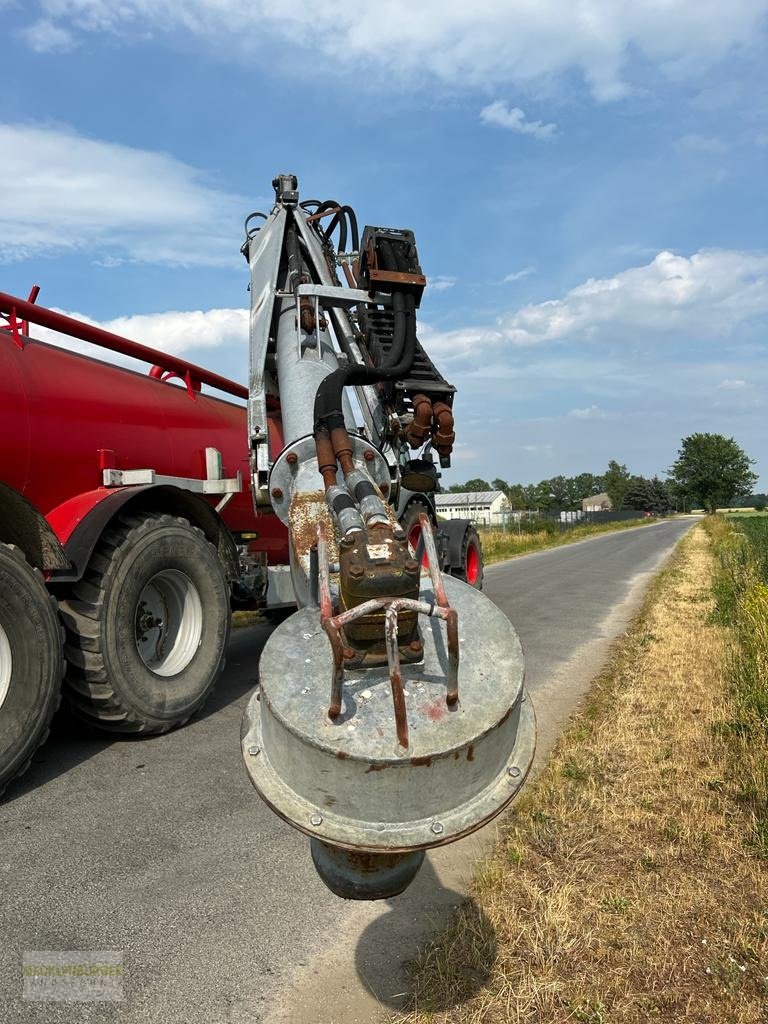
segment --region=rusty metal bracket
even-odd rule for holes
[[[398,612],[402,610],[414,611],[418,614],[443,619],[446,623],[448,663],[446,702],[447,706],[455,706],[459,698],[458,679],[459,657],[458,612],[449,604],[441,576],[434,537],[428,516],[422,513],[420,517],[428,570],[436,602],[398,598],[385,598],[370,600],[334,616],[330,586],[330,570],[325,523],[319,523],[317,529],[317,580],[311,586],[317,588],[320,608],[321,625],[330,641],[333,657],[333,673],[328,714],[331,719],[337,719],[341,712],[344,671],[344,646],[340,631],[347,624],[361,617],[381,610],[385,610],[385,640],[398,743],[406,749],[409,744],[409,733],[398,642]]]

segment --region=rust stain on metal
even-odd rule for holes
[[[514,705],[510,706],[496,724],[495,728],[497,728],[504,724],[509,717],[512,712]]]
[[[444,702],[438,699],[429,703],[424,706],[424,712],[431,721],[440,721],[444,716],[446,712]]]
[[[466,758],[468,762],[474,761],[474,744],[470,744],[467,750]]]
[[[343,672],[343,648],[339,633],[330,620],[322,621],[322,627],[328,637],[332,650],[334,666],[330,704],[328,714],[331,719],[336,719],[341,712],[342,702]]]
[[[337,206],[333,206],[322,211],[311,215],[306,218],[307,223],[322,219],[341,212],[341,207]]]
[[[298,493],[293,496],[288,515],[290,532],[294,549],[299,558],[306,555],[317,540],[317,526],[320,521],[325,524],[328,549],[328,559],[330,563],[338,562],[338,550],[330,511],[325,500],[324,491],[318,491]]]
[[[396,670],[390,673],[390,681],[393,700],[398,741],[401,746],[407,748],[409,741],[407,714],[402,677],[399,671]]]
[[[336,752],[336,756],[339,760],[343,760],[348,759],[351,755],[346,751],[340,750]]]
[[[414,766],[425,766],[427,767],[431,766],[433,758],[430,756],[419,756],[410,758],[410,763]]]
[[[373,764],[369,766],[366,770],[366,774],[385,770],[389,766],[385,763],[380,764]],[[383,731],[381,734],[383,735]]]
[[[360,874],[376,873],[382,869],[382,854],[361,850],[359,851],[347,851],[347,857],[349,862]],[[384,856],[385,862],[394,862],[397,855]]]

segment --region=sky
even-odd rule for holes
[[[757,463],[761,489],[768,489],[768,222],[766,194],[768,163],[768,0],[500,0],[343,3],[339,0],[296,0],[288,6],[257,0],[0,0],[5,59],[0,104],[0,290],[25,295],[38,282],[41,303],[91,320],[245,382],[247,378],[247,266],[239,251],[246,214],[270,206],[275,172],[297,173],[303,198],[332,198],[354,205],[360,222],[412,228],[429,284],[420,313],[422,344],[456,387],[457,447],[445,484],[476,477],[523,482],[602,469],[614,458],[641,474],[665,473],[687,433],[712,430],[734,437]]]

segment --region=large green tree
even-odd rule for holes
[[[622,508],[631,477],[626,465],[620,464],[615,460],[611,460],[603,477],[603,488],[610,498],[614,509]]]
[[[577,474],[573,479],[574,497],[575,503],[579,505],[582,499],[598,494],[604,490],[603,478],[588,472]]]
[[[623,507],[627,509],[634,509],[640,511],[652,511],[653,495],[650,481],[642,476],[631,476],[629,480],[624,494],[623,503]]]
[[[623,508],[662,514],[670,508],[670,497],[666,485],[656,477],[650,479],[640,476],[631,476],[624,497]]]
[[[754,463],[734,439],[713,433],[695,433],[682,440],[677,459],[668,472],[676,493],[684,498],[689,507],[699,505],[710,513],[739,497],[749,495],[758,477],[750,468]]]
[[[457,493],[489,491],[492,490],[491,485],[485,480],[481,478],[472,478],[464,483],[451,485],[448,491]]]

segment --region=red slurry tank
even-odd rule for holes
[[[269,566],[288,562],[287,531],[268,506],[258,514],[252,502],[245,407],[200,391],[205,384],[243,400],[246,388],[189,363],[0,292],[0,391],[0,786],[24,768],[46,733],[65,677],[64,694],[77,715],[117,732],[162,732],[186,720],[205,701],[223,664],[230,619],[231,587],[242,606],[264,604]],[[153,364],[148,376],[30,338],[29,321]],[[270,411],[270,436],[280,441],[279,406]]]
[[[206,470],[205,447],[215,447],[221,454],[223,475],[230,478],[242,473],[243,489],[232,497],[223,515],[232,530],[251,530],[254,526],[249,479],[244,408],[198,392],[191,395],[185,388],[33,340],[18,349],[7,336],[0,343],[0,480],[19,491],[47,516],[74,497],[101,487],[104,469],[133,470],[151,467],[159,474],[183,478],[205,478]],[[61,540],[65,542],[74,522],[62,522]]]

